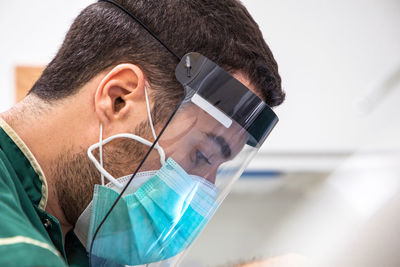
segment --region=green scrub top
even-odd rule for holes
[[[16,133],[4,120],[0,119],[0,266],[88,266],[88,257],[84,248],[72,231],[67,234],[64,247],[60,224],[57,219],[45,211],[48,193],[46,179],[42,170],[34,157],[22,140]]]

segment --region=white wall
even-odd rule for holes
[[[356,102],[375,88],[381,86],[388,76],[400,71],[400,2],[396,0],[353,0],[349,1],[343,0],[330,1],[312,0],[301,1],[289,0],[272,0],[268,1],[246,0],[243,1],[260,26],[269,45],[274,53],[279,65],[284,87],[287,93],[287,101],[277,110],[281,120],[265,146],[265,150],[280,151],[298,151],[351,150],[357,147],[366,132],[373,131],[375,126],[387,116],[397,115],[384,110],[379,115],[365,118],[359,115]],[[396,89],[400,90],[398,82]]]
[[[52,58],[61,44],[65,34],[73,20],[84,7],[93,2],[89,0],[71,0],[57,1],[47,0],[35,1],[13,0],[13,1],[0,1],[0,33],[1,37],[0,48],[0,88],[1,92],[0,103],[0,112],[9,108],[13,105],[15,98],[14,66],[18,64],[31,65],[46,65]]]
[[[332,1],[310,0],[301,1],[289,0],[272,0],[268,1],[252,0],[243,0],[244,3],[259,24],[267,41],[274,53],[279,65],[284,87],[287,93],[287,101],[280,107],[276,109],[281,121],[264,146],[263,152],[314,152],[351,151],[358,147],[365,134],[372,131],[379,125],[380,121],[398,114],[389,107],[380,107],[367,116],[360,116],[357,102],[374,90],[381,87],[391,74],[400,72],[400,2],[396,0],[344,0]],[[2,91],[0,99],[0,112],[13,105],[14,93],[13,68],[15,64],[46,64],[56,52],[71,22],[81,9],[94,1],[85,0],[53,1],[49,0],[35,1],[14,0],[0,3],[0,31],[1,37],[0,48],[0,87]],[[399,82],[395,87],[399,90]]]

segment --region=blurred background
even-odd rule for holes
[[[190,250],[180,266],[230,266],[255,259],[266,259],[264,266],[400,266],[400,121],[400,0],[338,0],[334,1],[314,0],[243,0],[244,4],[258,23],[278,63],[287,99],[282,106],[275,109],[281,121],[267,140],[259,154],[236,184],[214,217]],[[30,82],[54,56],[75,16],[93,1],[83,0],[56,1],[52,0],[32,1],[0,1],[0,59],[0,112],[10,108],[30,86]]]

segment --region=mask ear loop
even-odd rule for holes
[[[111,182],[117,186],[118,188],[122,188],[124,186],[119,181],[108,172],[103,167],[101,163],[95,157],[92,152],[94,150],[98,148],[102,145],[104,145],[115,139],[120,138],[127,138],[132,139],[150,147],[154,144],[153,143],[139,136],[132,134],[127,133],[123,133],[121,134],[117,134],[107,138],[102,141],[102,142],[94,144],[88,148],[88,152],[87,153],[89,158],[93,163],[98,170]],[[158,152],[160,156],[160,162],[162,162],[162,158],[163,156],[165,160],[165,153],[162,148],[159,145],[158,147],[154,147]]]
[[[100,123],[100,127],[99,142],[99,154],[100,164],[103,169],[104,169],[103,166],[102,148],[103,142],[102,144],[103,138],[103,128],[102,123]],[[101,173],[101,183],[103,187],[105,185],[104,180],[104,176],[103,172],[99,172]]]
[[[144,86],[146,103],[148,116],[149,121],[150,125],[154,140],[158,139],[157,138],[154,127],[153,123],[150,109],[150,105],[146,86]],[[160,155],[160,159],[161,165],[162,167],[165,163],[165,155],[164,150],[160,147],[158,142],[157,142],[154,147],[155,148],[161,152]],[[161,150],[158,149],[161,148]]]
[[[103,168],[102,146],[117,138],[130,138],[150,147],[154,144],[153,143],[139,136],[132,134],[119,134],[115,135],[103,140],[103,128],[100,122],[100,127],[99,142],[89,147],[87,153],[89,158],[94,164],[101,174],[101,182],[104,187],[104,176],[117,187],[121,189],[123,186],[119,181]],[[148,95],[146,85],[145,88],[145,95],[148,117],[152,133],[155,141],[157,138],[152,120]],[[165,153],[162,147],[157,142],[154,147],[159,153],[161,166],[165,165]],[[100,162],[95,158],[92,152],[95,148],[99,148],[99,156]]]

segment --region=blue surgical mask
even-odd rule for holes
[[[133,193],[123,195],[99,231],[93,245],[92,254],[100,258],[104,258],[116,263],[130,265],[137,265],[160,261],[173,257],[187,248],[208,221],[208,217],[216,206],[215,202],[217,191],[214,185],[199,177],[188,175],[173,159],[169,158],[163,167]],[[95,230],[120,194],[107,186],[96,185],[93,198],[91,219],[89,230],[89,242],[91,241]]]

